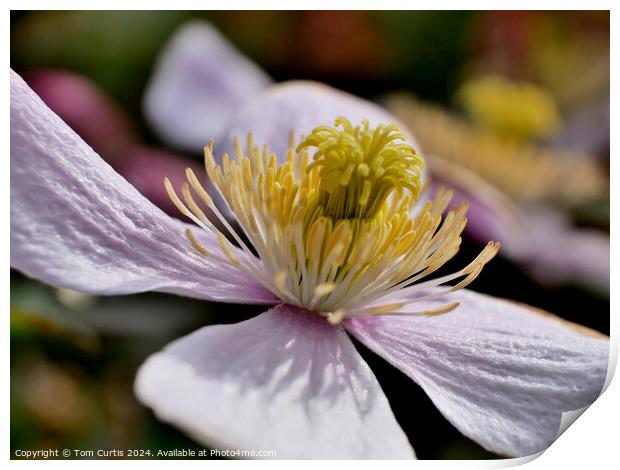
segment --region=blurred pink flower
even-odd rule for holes
[[[115,102],[86,78],[68,71],[52,69],[30,70],[23,76],[27,83],[42,99],[55,112],[96,151],[104,156],[110,162],[116,161],[119,153],[136,144],[138,136],[131,120]]]
[[[574,227],[569,218],[566,207],[604,194],[609,180],[596,163],[575,152],[561,155],[532,144],[507,141],[487,131],[476,128],[463,119],[436,106],[423,102],[404,94],[395,94],[387,100],[388,108],[406,123],[420,141],[432,177],[447,184],[480,209],[471,213],[468,233],[481,242],[490,238],[502,242],[504,256],[525,267],[531,275],[546,283],[576,282],[591,287],[606,295],[609,291],[610,244],[608,235],[597,230]]]
[[[146,147],[130,147],[120,155],[113,167],[117,171],[152,202],[167,213],[176,217],[180,217],[179,212],[170,200],[163,185],[164,178],[169,178],[173,184],[181,184],[185,179],[185,169],[190,168],[197,172],[202,167],[196,161],[165,150]]]

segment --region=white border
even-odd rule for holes
[[[43,9],[141,9],[146,5],[150,9],[200,10],[207,6],[211,9],[378,9],[452,9],[515,9],[576,10],[611,9],[611,51],[618,51],[619,21],[610,1],[591,0],[587,2],[566,0],[561,2],[540,1],[482,1],[470,2],[454,1],[410,2],[383,0],[379,3],[365,0],[331,1],[322,0],[290,2],[281,1],[261,2],[246,0],[229,0],[225,2],[205,2],[178,0],[174,2],[154,0],[148,2],[131,0],[119,1],[79,0],[49,1],[22,0],[8,2],[10,8],[18,10]],[[590,467],[595,468],[608,468],[611,462],[617,461],[617,419],[620,415],[620,386],[616,379],[598,400],[541,456],[533,460],[529,458],[494,461],[444,461],[386,462],[381,464],[396,468],[424,467],[469,469],[474,468],[504,468],[526,463],[531,469],[546,469],[552,466],[565,469]],[[8,139],[9,117],[9,73],[5,75],[3,126],[5,130],[4,155],[0,160],[4,185],[2,247],[2,266],[9,267],[9,159],[10,151]],[[291,464],[283,461],[184,461],[183,465],[196,468],[229,466],[236,467],[251,465],[271,469]],[[95,468],[113,465],[123,468],[142,464],[151,468],[167,468],[179,462],[143,460],[139,461],[91,461],[86,464]],[[7,381],[1,391],[0,400],[3,405],[4,425],[0,432],[5,448],[5,457],[10,457],[9,438],[9,387]],[[617,316],[619,311],[616,296],[611,297],[611,311],[616,312],[611,319],[611,364],[617,364],[619,330]],[[9,465],[16,467],[45,465],[49,468],[83,467],[84,462],[59,460],[38,461],[12,460]],[[615,149],[617,122],[614,118],[618,105],[617,89],[612,86],[611,93],[611,148]],[[617,166],[611,158],[611,208],[617,207],[618,189],[615,184],[619,182]],[[2,23],[6,40],[2,53],[6,63],[10,63],[9,50],[9,15],[7,11]],[[0,285],[5,305],[9,305],[9,269],[4,269]],[[9,378],[9,341],[3,341],[2,377]],[[618,253],[613,242],[611,248],[611,286],[616,278]],[[618,58],[611,53],[611,83],[615,84],[618,78]],[[302,469],[314,467],[314,462],[297,460],[294,465]],[[353,464],[358,468],[369,468],[376,463],[368,461],[358,461]],[[618,233],[617,217],[611,219],[611,236]],[[5,312],[4,335],[9,333],[8,307]]]
[[[156,10],[319,10],[409,10],[413,9],[424,10],[610,10],[613,4],[612,0],[592,0],[588,1],[568,0],[561,1],[537,0],[505,0],[501,2],[490,0],[465,1],[453,0],[436,0],[432,2],[419,0],[404,1],[400,0],[384,0],[380,2],[369,0],[341,0],[337,1],[321,0],[297,0],[293,2],[282,0],[267,0],[259,2],[252,0],[238,0],[201,2],[196,0],[177,0],[173,2],[162,0],[128,0],[124,1],[114,0],[105,1],[99,0],[86,1],[82,0],[24,0],[20,1],[10,0],[8,3],[11,9],[20,10],[52,9],[65,10],[139,10],[143,9]]]

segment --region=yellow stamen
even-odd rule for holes
[[[320,297],[327,294],[331,292],[335,289],[336,285],[337,284],[331,283],[324,283],[326,284],[321,284],[316,287],[314,291],[315,296]]]
[[[337,325],[342,322],[342,321],[345,317],[345,311],[341,309],[331,312],[327,313],[327,318],[329,323],[333,325]]]
[[[286,272],[285,271],[281,271],[276,274],[274,281],[276,287],[279,291],[283,292],[285,289],[285,284],[287,276]]]
[[[318,189],[320,200],[326,214],[336,219],[358,218],[365,219],[373,217],[380,209],[386,198],[393,193],[401,194],[405,190],[410,191],[416,199],[421,189],[422,171],[424,167],[424,161],[413,148],[404,142],[405,138],[395,125],[380,125],[374,129],[370,129],[368,121],[362,121],[362,125],[354,127],[343,117],[336,119],[336,123],[341,129],[324,126],[316,128],[297,148],[298,152],[309,147],[317,147],[314,160],[307,169],[319,168],[321,178]]]
[[[409,295],[457,279],[462,280],[453,287],[447,287],[440,291],[447,294],[472,282],[484,265],[497,251],[499,245],[490,243],[470,265],[454,274],[419,283],[457,254],[465,224],[466,203],[452,210],[443,218],[451,197],[451,191],[442,188],[413,215],[412,211],[423,188],[421,181],[424,161],[405,141],[394,125],[380,125],[373,130],[366,121],[354,128],[345,118],[338,118],[335,127],[322,126],[313,130],[296,149],[290,148],[285,162],[278,164],[276,157],[268,148],[255,146],[249,134],[245,150],[238,139],[234,144],[234,159],[224,155],[219,165],[214,158],[212,141],[205,148],[205,168],[211,181],[235,216],[241,231],[234,228],[221,213],[192,170],[186,170],[187,183],[182,186],[183,203],[167,178],[164,183],[169,196],[180,211],[217,237],[220,251],[210,252],[200,245],[191,231],[187,231],[187,238],[198,253],[230,264],[250,275],[286,302],[323,314],[331,324],[339,324],[346,316],[367,315],[399,315],[434,316],[454,310],[456,303],[424,311],[409,313],[399,311],[406,305],[430,298]],[[199,202],[207,206],[238,245],[238,250],[208,219]],[[309,155],[310,147],[318,148],[311,162]],[[191,190],[200,198],[194,199]]]
[[[228,259],[232,264],[237,266],[240,264],[238,259],[233,253],[229,245],[229,243],[221,232],[218,236],[218,241],[221,248],[224,253]]]
[[[210,256],[210,253],[197,241],[192,232],[190,229],[187,229],[185,233],[192,245],[198,252],[204,256]]]
[[[405,305],[402,303],[395,303],[393,304],[389,304],[376,307],[369,308],[368,311],[373,314],[380,314],[384,313],[398,310],[398,309],[403,307]]]

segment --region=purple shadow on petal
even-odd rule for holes
[[[490,207],[483,201],[462,189],[457,186],[449,186],[453,191],[453,196],[449,208],[455,207],[464,202],[468,202],[467,216],[467,224],[465,227],[465,233],[480,243],[486,243],[490,241],[501,241],[505,239],[507,228],[505,221],[503,221],[502,214],[498,214],[496,210]],[[430,191],[430,198],[436,189],[436,184]]]
[[[524,261],[529,265],[534,276],[544,282],[575,282],[586,285],[608,295],[610,286],[610,239],[608,235],[593,229],[573,227],[568,219],[556,212],[536,210],[526,212],[527,232],[527,239],[523,242],[526,246],[522,249]]]

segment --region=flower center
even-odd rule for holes
[[[457,253],[461,240],[460,235],[465,225],[466,203],[450,211],[442,218],[452,194],[444,189],[438,190],[433,199],[414,207],[419,198],[424,161],[406,141],[395,125],[380,125],[371,130],[367,121],[354,128],[345,118],[337,118],[335,127],[322,126],[315,129],[296,149],[290,148],[285,162],[278,165],[276,156],[265,147],[256,147],[249,134],[245,151],[237,138],[234,160],[224,153],[221,166],[215,162],[211,142],[205,147],[205,165],[209,178],[221,194],[253,248],[253,251],[219,211],[190,168],[186,172],[188,182],[182,188],[183,203],[166,178],[165,185],[169,195],[180,211],[204,229],[215,233],[221,246],[218,252],[207,251],[190,231],[186,233],[194,249],[202,256],[209,256],[231,264],[250,275],[284,301],[324,315],[334,324],[349,316],[389,314],[432,315],[449,311],[456,307],[455,303],[428,310],[416,311],[413,305],[469,284],[498,250],[499,244],[490,243],[469,266],[453,274],[430,281],[417,282],[435,271]],[[221,222],[230,238],[236,240],[237,248],[214,226],[193,198],[190,186]],[[457,284],[425,296],[424,291],[458,278],[464,278]],[[317,149],[312,162],[308,150],[311,146]]]
[[[310,171],[315,167],[320,168],[318,189],[320,203],[326,215],[335,219],[368,219],[377,215],[387,197],[393,192],[402,195],[405,190],[409,190],[414,200],[419,196],[424,162],[411,146],[404,142],[405,138],[394,125],[380,125],[372,131],[367,121],[362,121],[362,126],[352,127],[348,120],[340,118],[336,120],[336,126],[342,126],[341,130],[326,126],[316,128],[297,148],[298,152],[309,147],[317,147],[313,163],[309,165],[306,171]]]

